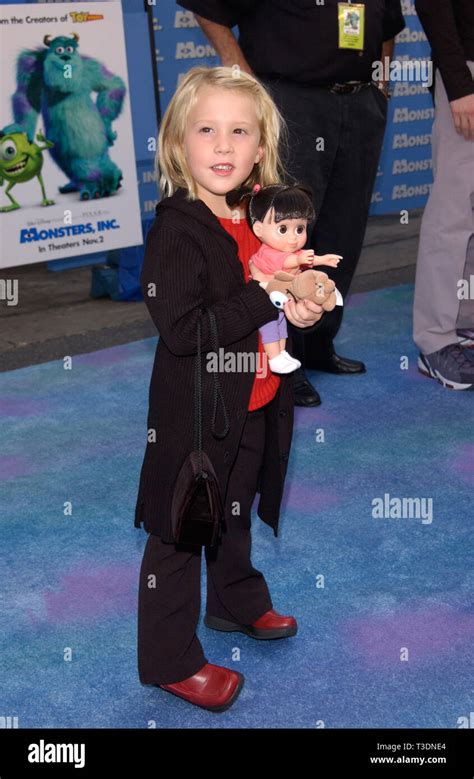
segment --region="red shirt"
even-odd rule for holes
[[[258,333],[259,366],[266,366],[266,376],[264,370],[257,370],[249,401],[248,411],[252,411],[264,405],[273,399],[280,384],[280,377],[270,370],[259,331]],[[246,282],[250,281],[250,275],[248,262],[250,257],[259,250],[261,243],[251,230],[244,218],[235,223],[229,218],[217,217],[223,227],[236,241],[238,245],[238,255],[243,267]]]

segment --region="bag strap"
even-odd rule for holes
[[[219,439],[222,439],[226,437],[229,431],[229,421],[223,395],[221,389],[217,370],[212,373],[214,382],[213,405],[213,413],[211,429],[214,436]],[[217,327],[215,315],[210,309],[207,309],[211,330],[211,337],[213,349],[218,358],[219,351]],[[217,415],[217,410],[219,399],[222,406],[222,411],[225,422],[225,429],[220,433],[215,432],[215,426]]]
[[[201,344],[201,319],[199,316],[197,324],[197,354],[195,360],[195,391],[194,395],[195,407],[194,430],[194,448],[199,452],[200,456],[199,461],[200,469],[202,472],[202,367]],[[225,438],[229,431],[229,420],[224,400],[221,389],[217,371],[213,371],[213,380],[214,384],[213,393],[213,410],[211,427],[211,431],[214,436],[219,439]],[[213,349],[218,357],[218,336],[215,315],[212,311],[206,309],[210,324],[211,338],[211,342]],[[215,426],[219,399],[222,405],[222,410],[224,418],[224,429],[221,433],[216,432]]]

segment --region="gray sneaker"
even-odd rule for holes
[[[470,348],[474,347],[474,330],[465,329],[463,330],[456,330],[460,345],[465,348]]]
[[[418,368],[420,372],[427,376],[435,379],[441,383],[444,387],[457,390],[468,390],[474,388],[474,362],[469,359],[461,346],[457,343],[453,343],[439,350],[428,355],[420,354],[418,360]]]

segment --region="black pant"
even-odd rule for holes
[[[140,573],[138,619],[138,662],[140,682],[147,684],[163,684],[181,681],[193,675],[208,662],[195,631],[199,620],[201,601],[201,556],[202,548],[163,542],[159,536],[150,534],[145,547]],[[265,414],[262,408],[248,413],[236,458],[231,470],[225,502],[224,528],[220,542],[213,548],[204,547],[207,570],[207,611],[210,615],[250,625],[272,607],[272,600],[263,574],[251,565],[251,508],[256,494],[257,480],[263,457],[265,437]]]
[[[347,295],[361,252],[387,117],[387,100],[376,87],[371,86],[354,94],[335,94],[323,88],[305,86],[282,80],[261,78],[262,82],[271,94],[287,123],[289,154],[282,146],[281,153],[289,177],[309,184],[313,188],[316,219],[309,241],[309,248],[313,248],[316,254],[336,253],[343,256],[338,268],[316,266],[316,270],[324,271],[334,280],[343,297]],[[302,335],[292,329],[293,353],[304,365],[326,354],[341,325],[344,308],[337,306],[333,312],[325,314],[320,326],[314,334]]]

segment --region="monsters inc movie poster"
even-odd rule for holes
[[[1,90],[0,97],[0,224],[1,244],[0,267],[8,267],[143,244],[130,107],[122,12],[120,2],[104,3],[0,5]]]

